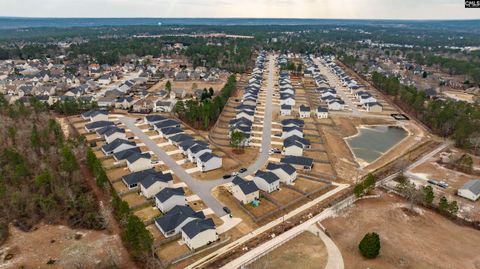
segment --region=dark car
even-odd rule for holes
[[[247,168],[241,168],[239,171],[239,173],[243,173],[247,171]]]
[[[224,174],[223,179],[227,179],[231,177],[231,175],[229,174],[226,175],[225,176]]]
[[[227,207],[223,207],[223,209],[227,214],[231,214],[231,210]]]

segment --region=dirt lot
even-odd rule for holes
[[[350,208],[340,216],[323,222],[331,237],[340,249],[344,258],[345,268],[480,268],[480,247],[478,243],[480,239],[480,231],[458,225],[440,215],[425,209],[419,209],[418,215],[404,211],[405,201],[395,196],[379,192],[382,197],[378,199],[363,200],[356,203],[354,207]],[[358,244],[366,232],[376,232],[380,235],[381,243],[380,256],[373,260],[365,260],[358,251]],[[345,232],[345,223],[348,223],[348,232]]]
[[[315,181],[300,177],[299,177],[295,180],[294,187],[302,191],[307,193],[319,188],[325,185],[325,183]]]
[[[154,218],[161,216],[161,213],[156,207],[152,206],[148,206],[141,209],[135,211],[134,214],[139,217],[142,221],[146,221],[151,219]]]
[[[73,264],[68,262],[71,253],[73,249],[78,249],[81,245],[87,254],[91,255],[90,260],[100,260],[106,267],[108,253],[113,253],[114,258],[121,267],[130,268],[136,268],[127,258],[128,254],[122,246],[121,239],[115,235],[110,235],[105,232],[100,231],[71,229],[65,226],[56,226],[39,224],[36,230],[28,233],[22,232],[11,225],[9,239],[5,242],[0,249],[0,268],[74,268]],[[3,262],[4,258],[3,255],[14,254],[10,261]],[[54,265],[46,265],[49,260],[55,260]],[[82,235],[80,239],[75,239],[76,234]],[[84,268],[93,268],[92,264]]]
[[[321,239],[309,232],[304,232],[266,255],[253,263],[247,266],[248,269],[262,269],[266,268],[285,269],[295,268],[312,269],[324,268],[328,259],[328,255],[324,244]]]
[[[303,195],[291,189],[287,188],[283,185],[280,190],[270,193],[269,196],[270,197],[277,202],[283,205],[285,205],[294,200],[302,196]]]

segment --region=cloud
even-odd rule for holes
[[[264,18],[335,18],[358,19],[457,19],[480,18],[480,9],[465,9],[463,0],[311,0],[24,0],[20,1],[0,0],[0,16],[43,17],[154,17],[158,18],[165,17],[243,17],[250,18],[255,17]]]

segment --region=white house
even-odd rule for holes
[[[109,75],[106,75],[102,76],[102,77],[98,79],[98,83],[102,85],[107,85],[111,83],[112,81],[110,76]]]
[[[173,178],[171,174],[170,173],[166,173],[158,172],[159,173],[149,176],[148,176],[140,181],[139,185],[141,194],[148,199],[152,198],[153,197],[163,189],[166,188],[173,187]]]
[[[202,144],[197,144],[195,145],[194,145],[188,149],[188,158],[190,162],[196,163],[199,157],[205,153],[212,153],[212,150],[207,147],[206,145]]]
[[[283,127],[282,130],[282,138],[284,138],[284,139],[289,137],[295,135],[299,137],[303,138],[303,132],[301,128],[297,127]]]
[[[136,153],[138,154],[133,154],[127,158],[126,162],[127,164],[128,169],[132,172],[136,172],[148,169],[151,169],[153,166],[151,161],[151,157],[149,153],[140,154]]]
[[[333,100],[328,103],[328,110],[336,110],[336,111],[340,110],[344,110],[345,102],[337,99],[338,100]]]
[[[155,196],[155,204],[158,209],[162,212],[164,213],[168,212],[173,208],[176,206],[186,206],[187,204],[184,191],[183,188],[176,188],[166,187],[159,191]]]
[[[218,235],[216,231],[214,221],[210,218],[208,219],[196,219],[183,226],[181,230],[182,232],[182,238],[186,245],[192,250],[194,250],[207,245],[214,242],[218,240]]]
[[[222,167],[222,158],[219,157],[209,152],[207,152],[203,154],[197,159],[197,167],[203,172],[205,172],[217,169]]]
[[[299,114],[300,118],[306,118],[310,117],[310,107],[304,105],[300,105],[299,110]]]
[[[292,110],[292,106],[288,105],[281,105],[280,112],[282,116],[292,115],[291,114]]]
[[[259,189],[264,191],[268,193],[270,193],[274,191],[279,189],[279,185],[280,181],[278,177],[273,173],[271,172],[267,172],[259,170],[258,170],[255,175],[253,179],[253,180]]]
[[[478,179],[474,179],[476,180],[471,180],[469,181],[460,188],[458,190],[457,194],[460,196],[468,199],[474,201],[478,200],[480,197],[480,180]]]
[[[170,237],[180,233],[183,226],[196,219],[205,219],[205,215],[201,211],[197,212],[193,211],[190,207],[184,206],[175,206],[164,215],[156,219],[155,220],[155,224],[165,237]]]
[[[82,118],[91,122],[102,121],[108,121],[108,111],[102,110],[92,110],[82,114]]]
[[[281,164],[269,163],[266,168],[269,171],[273,173],[279,178],[282,183],[291,185],[296,179],[297,177],[297,172],[295,168],[291,165],[287,164]]]
[[[236,176],[232,181],[233,187],[232,185],[231,191],[233,196],[238,200],[244,204],[247,204],[259,198],[259,190],[255,183],[252,181],[247,181],[238,176]]]
[[[326,108],[318,107],[317,106],[316,114],[317,118],[322,119],[324,119],[328,118],[328,110]]]
[[[382,112],[383,110],[383,109],[382,105],[377,102],[370,102],[372,103],[367,103],[363,104],[363,108],[366,109],[367,112]]]
[[[106,143],[112,143],[113,141],[117,139],[121,139],[126,140],[127,138],[126,136],[125,129],[116,127],[117,126],[110,126],[97,130],[97,134],[99,134],[104,140],[105,138]]]
[[[122,151],[132,148],[135,148],[136,146],[135,142],[132,142],[127,140],[116,138],[118,139],[116,139],[110,143],[102,146],[102,151],[103,151],[105,155],[109,155]]]
[[[285,139],[283,143],[283,147],[282,154],[285,155],[298,156],[302,156],[303,154],[303,145],[298,142],[294,140],[289,139]]]

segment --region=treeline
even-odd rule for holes
[[[67,115],[74,115],[94,109],[98,109],[98,105],[94,100],[93,102],[81,100],[82,99],[65,99],[67,100],[57,102],[51,106],[51,109],[56,112],[60,114]]]
[[[449,73],[453,75],[465,75],[471,82],[480,83],[480,62],[476,62],[439,56],[431,54],[425,54],[419,52],[415,53],[411,53],[407,54],[407,58],[414,61],[418,64],[430,66],[438,66],[443,69],[448,70]]]
[[[52,116],[40,107],[35,108],[23,106],[20,102],[10,106],[0,94],[0,142],[0,213],[2,217],[0,221],[0,243],[8,236],[8,224],[12,223],[26,232],[41,221],[52,224],[65,224],[73,228],[100,229],[105,228],[105,220],[99,209],[98,203],[92,192],[85,183],[74,154],[74,141],[66,140],[60,126]]]
[[[444,101],[439,99],[433,100],[429,100],[423,91],[419,91],[414,87],[402,85],[396,77],[387,77],[375,71],[372,76],[373,83],[377,89],[393,97],[395,102],[403,109],[413,114],[436,134],[444,137],[448,137],[453,139],[458,147],[471,150],[477,155],[480,142],[479,136],[480,124],[480,108],[473,104],[451,100]]]
[[[185,101],[187,102],[178,101],[174,109],[174,111],[178,117],[190,125],[195,128],[206,130],[216,122],[228,100],[228,99],[234,91],[236,87],[236,80],[235,75],[231,75],[222,89],[219,94],[212,99],[210,98],[203,99],[203,101],[192,99]]]
[[[122,200],[113,189],[109,182],[107,175],[100,161],[89,147],[86,154],[86,164],[95,177],[97,185],[107,192],[110,192],[112,197],[111,202],[114,215],[122,228],[122,240],[135,261],[145,262],[151,256],[150,251],[152,250],[153,238],[149,231],[147,230],[145,225],[137,216],[133,214],[129,207],[128,203]]]

